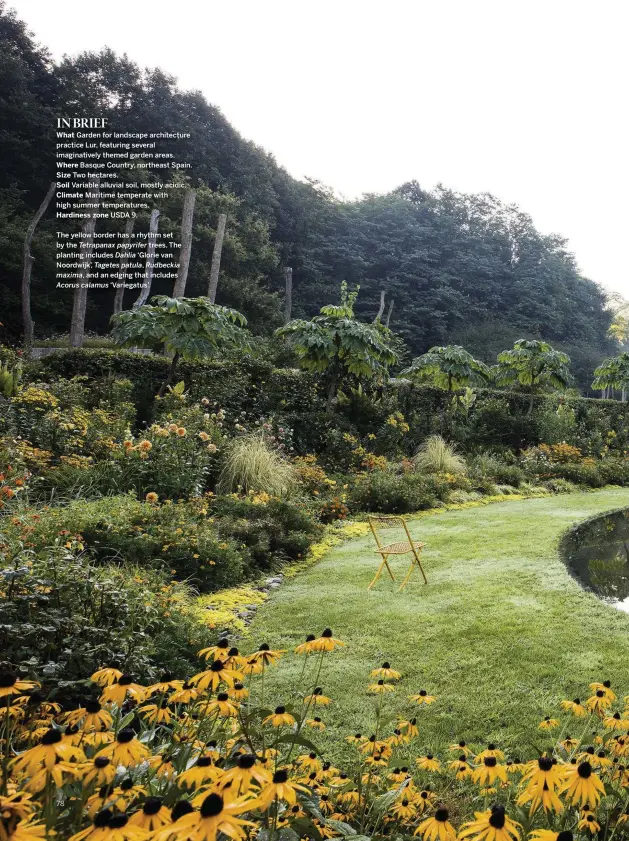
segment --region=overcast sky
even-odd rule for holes
[[[316,177],[346,197],[389,190],[413,178],[426,188],[441,182],[459,191],[487,191],[528,211],[541,231],[564,234],[584,273],[629,298],[629,273],[625,256],[629,209],[627,91],[629,3],[624,0],[368,0],[111,0],[95,3],[80,0],[8,0],[55,57],[107,45],[146,66],[158,65],[177,76],[182,87],[201,89],[243,135],[268,149],[295,177]]]

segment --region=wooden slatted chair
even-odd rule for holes
[[[410,567],[399,589],[400,593],[407,584],[416,566],[421,571],[425,584],[428,584],[420,559],[421,552],[425,544],[412,539],[405,519],[400,516],[377,516],[369,516],[369,524],[377,546],[375,553],[380,555],[382,560],[374,578],[368,586],[368,591],[374,586],[385,567],[394,582],[395,578],[389,566],[388,559],[391,555],[399,555],[412,554]],[[408,539],[386,544],[381,543],[378,528],[382,530],[402,527]]]

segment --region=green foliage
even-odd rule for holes
[[[112,317],[112,338],[122,347],[134,347],[155,348],[163,345],[168,354],[177,354],[185,360],[196,360],[214,357],[224,347],[241,347],[247,343],[246,335],[242,329],[247,323],[245,317],[235,310],[210,303],[207,298],[170,298],[166,296],[154,296],[152,304],[121,312]]]
[[[222,468],[218,479],[217,490],[224,493],[237,492],[246,494],[252,492],[257,493],[261,492],[284,497],[293,489],[296,480],[294,470],[283,454],[267,442],[262,434],[251,434],[235,438],[227,445]]]
[[[570,382],[570,374],[568,368],[570,360],[566,354],[556,350],[545,341],[533,340],[517,340],[512,349],[498,354],[498,364],[493,372],[497,384],[503,386],[521,385],[531,391],[547,388],[564,390]]]
[[[420,383],[426,383],[451,392],[472,386],[485,385],[490,378],[490,370],[485,364],[476,359],[462,347],[457,345],[449,345],[444,347],[432,347],[428,352],[413,360],[412,365],[401,372],[401,376],[407,376]]]
[[[594,374],[594,380],[592,383],[592,389],[604,391],[608,390],[617,390],[621,391],[624,399],[629,385],[629,353],[623,352],[619,356],[605,359],[602,364],[595,369]]]
[[[454,446],[448,443],[439,435],[431,435],[423,442],[413,460],[415,466],[417,470],[428,473],[440,473],[461,474],[466,471],[466,464],[464,459],[456,454]]]
[[[404,514],[434,507],[437,500],[447,498],[449,485],[437,477],[410,473],[398,474],[388,471],[375,471],[358,479],[351,490],[349,503],[352,510],[397,514]]]
[[[19,551],[9,558],[0,574],[0,648],[3,660],[41,678],[53,688],[53,697],[71,697],[84,690],[86,676],[103,664],[116,665],[144,680],[153,680],[165,669],[182,667],[189,673],[194,669],[196,649],[211,636],[199,621],[187,585],[171,585],[169,578],[159,573],[130,565],[100,565],[75,546],[70,549],[60,545]]]
[[[329,381],[328,404],[329,408],[339,385],[348,374],[360,378],[371,379],[385,374],[389,366],[396,362],[397,356],[391,345],[390,331],[378,324],[364,324],[354,317],[354,306],[358,290],[348,294],[347,286],[344,282],[341,286],[341,304],[321,307],[321,314],[309,321],[295,320],[276,331],[278,336],[287,336],[294,345],[300,364],[307,370],[326,374]]]

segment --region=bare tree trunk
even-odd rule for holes
[[[173,292],[173,297],[178,298],[183,297],[185,292],[192,246],[192,231],[196,193],[194,189],[190,189],[186,191],[184,200],[182,214],[181,237],[181,246],[178,273]]]
[[[388,329],[389,327],[394,304],[394,299],[391,299],[390,301],[388,310],[386,318],[385,325]]]
[[[39,208],[27,228],[23,249],[24,260],[22,282],[22,312],[24,332],[24,343],[27,348],[31,348],[34,338],[34,323],[32,319],[30,303],[31,299],[31,273],[34,260],[30,250],[36,228],[47,209],[56,189],[56,182],[52,182]]]
[[[227,219],[227,215],[223,213],[219,215],[212,257],[208,293],[208,297],[211,303],[215,303],[219,276],[222,249]]]
[[[284,322],[285,324],[289,323],[291,319],[292,303],[292,268],[288,267],[285,270],[285,291],[284,314]]]
[[[123,308],[123,302],[125,287],[125,283],[124,274],[128,271],[128,267],[130,262],[130,253],[131,235],[133,231],[136,218],[132,217],[126,221],[124,232],[124,239],[121,250],[122,254],[119,265],[119,281],[121,285],[116,289],[114,300],[114,306],[113,310],[114,314],[121,312]]]
[[[94,181],[96,186],[90,189],[88,197],[91,203],[90,214],[85,221],[82,228],[82,233],[86,235],[81,239],[80,248],[80,262],[84,265],[77,274],[78,287],[75,291],[70,331],[70,347],[82,347],[84,336],[87,301],[87,284],[92,260],[94,236],[96,225],[96,214],[100,206],[100,176],[95,176]]]
[[[385,290],[381,290],[380,297],[380,303],[378,312],[375,318],[373,324],[381,321],[382,316],[384,312],[385,304],[385,297],[386,293]]]
[[[133,309],[137,309],[147,301],[150,294],[154,268],[155,256],[156,235],[158,230],[160,211],[155,208],[151,213],[145,270],[144,283],[141,292],[133,306]]]
[[[172,384],[175,374],[180,355],[177,351],[171,358],[171,364],[170,364],[167,376],[162,383],[158,392],[158,397],[163,397],[168,386]]]

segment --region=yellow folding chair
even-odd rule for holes
[[[424,584],[428,584],[420,559],[421,551],[425,545],[423,542],[413,541],[408,529],[408,525],[403,517],[379,516],[369,516],[369,524],[377,546],[375,553],[380,555],[382,560],[374,578],[368,586],[369,591],[377,581],[385,567],[394,582],[395,578],[389,566],[388,559],[391,555],[397,555],[412,554],[410,567],[399,589],[400,593],[404,589],[410,578],[416,565],[421,572],[424,579]],[[383,545],[378,534],[378,525],[381,530],[402,527],[408,540],[395,542]]]

